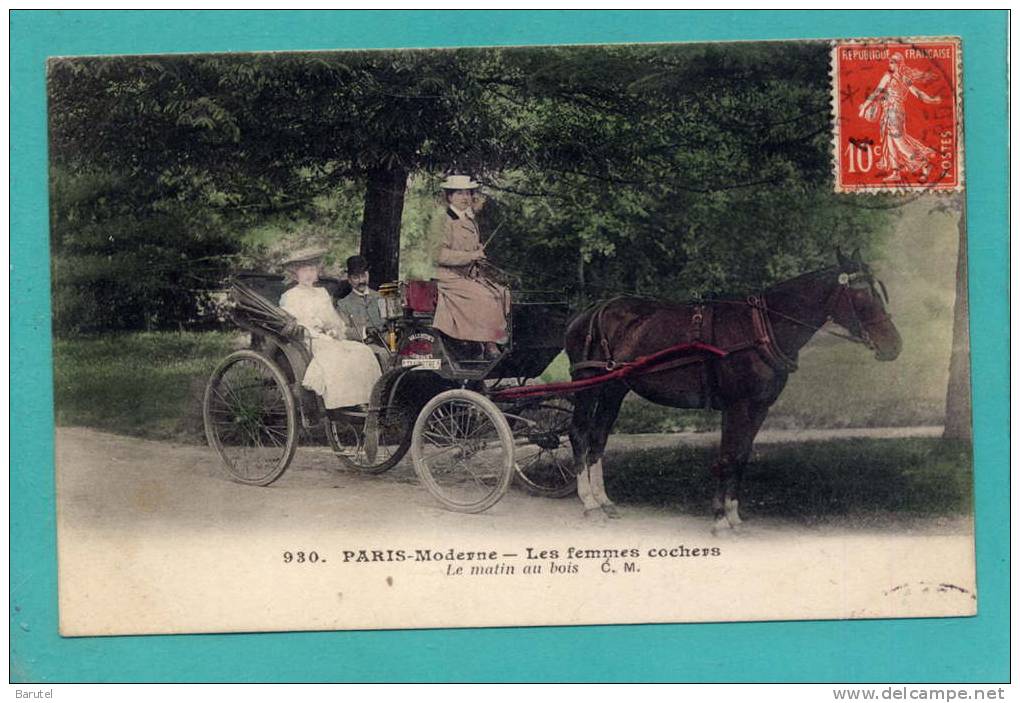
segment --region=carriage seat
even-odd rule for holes
[[[400,286],[400,300],[405,315],[410,315],[422,329],[430,329],[433,335],[442,338],[448,361],[455,363],[490,363],[477,360],[478,343],[466,342],[454,339],[431,327],[438,302],[438,280],[430,280],[406,280]],[[419,342],[412,342],[401,351],[412,354],[425,352],[428,356],[433,353],[432,342],[427,342],[425,351]]]
[[[403,305],[406,309],[416,316],[434,315],[438,298],[438,281],[434,280],[409,280],[404,283]]]

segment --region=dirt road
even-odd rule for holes
[[[269,488],[244,486],[227,480],[215,453],[206,447],[140,440],[77,428],[60,428],[56,437],[61,634],[77,635],[607,623],[826,618],[969,614],[975,609],[972,522],[965,517],[909,522],[810,525],[774,518],[752,519],[740,535],[712,537],[708,507],[695,512],[645,505],[624,505],[622,519],[594,522],[583,517],[578,499],[541,499],[513,490],[490,510],[473,516],[443,510],[419,484],[407,461],[378,478],[340,470],[326,447],[301,447],[287,473]],[[700,445],[714,440],[709,433],[689,436],[617,436],[608,454],[685,442]],[[772,432],[762,437],[763,443],[820,436]],[[482,564],[460,561],[463,552],[481,555]],[[895,434],[937,434],[937,428]],[[828,432],[828,438],[854,435]]]
[[[532,497],[514,490],[488,512],[470,518],[441,509],[419,484],[408,459],[382,476],[368,476],[341,469],[327,447],[300,447],[287,473],[269,488],[255,488],[228,481],[216,453],[207,447],[136,439],[80,428],[59,428],[57,434],[58,502],[62,523],[98,529],[146,530],[227,528],[242,525],[247,529],[292,529],[327,525],[373,529],[421,529],[421,525],[471,525],[470,530],[512,530],[523,523],[533,528],[590,530],[590,523],[583,520],[577,499],[551,500]],[[941,427],[792,431],[771,430],[761,433],[758,444],[858,437],[938,436]],[[616,435],[609,440],[609,460],[614,452],[680,445],[705,446],[718,442],[718,433],[683,433],[670,435]],[[702,515],[674,514],[650,507],[628,506],[625,510],[629,522],[661,521],[668,516],[672,529],[702,533],[707,527],[708,507]]]

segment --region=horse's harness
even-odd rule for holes
[[[798,369],[797,360],[785,352],[778,343],[773,327],[771,314],[799,325],[817,330],[817,326],[769,308],[765,294],[761,293],[742,300],[722,300],[694,304],[690,320],[691,341],[697,343],[712,343],[713,305],[718,304],[745,305],[751,311],[752,339],[723,349],[727,355],[750,349],[755,350],[770,367],[787,375]],[[843,273],[838,275],[837,284],[822,308],[827,311],[827,321],[832,321],[842,306],[847,306],[849,313],[847,317],[853,322],[849,335],[831,330],[823,330],[829,334],[875,349],[867,330],[872,325],[892,319],[886,312],[863,321],[849,291],[855,280],[863,279],[875,295],[874,279],[866,272]],[[603,333],[602,317],[611,305],[626,296],[619,296],[597,304],[590,317],[584,348],[584,359],[571,365],[571,373],[587,369],[597,369],[608,373],[633,362],[615,360],[608,338]],[[686,357],[656,365],[655,372],[702,362],[700,357]],[[597,345],[604,359],[592,359],[592,350]],[[889,300],[882,285],[883,299]]]
[[[727,355],[749,349],[755,349],[769,365],[777,370],[790,373],[797,369],[797,362],[782,350],[776,340],[764,295],[753,295],[742,301],[714,301],[710,303],[699,303],[693,306],[690,319],[691,343],[712,343],[713,329],[713,305],[717,303],[746,304],[750,310],[753,335],[751,340],[722,349]],[[571,373],[587,369],[596,369],[609,372],[632,363],[615,359],[609,340],[603,333],[602,319],[608,307],[624,297],[620,296],[598,304],[591,315],[585,340],[584,359],[571,365]],[[704,361],[699,357],[687,357],[674,360],[655,366],[656,372],[689,365]],[[591,353],[596,345],[595,341],[604,359],[591,359]]]

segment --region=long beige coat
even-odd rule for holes
[[[506,317],[509,311],[510,297],[506,289],[473,271],[472,263],[484,254],[477,223],[470,216],[459,217],[450,207],[436,213],[432,223],[435,248],[436,277],[438,281],[438,302],[433,326],[450,337],[461,340],[503,343],[507,341]]]

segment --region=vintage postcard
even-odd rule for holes
[[[952,37],[868,37],[814,41],[52,58],[48,65],[60,631],[65,636],[177,633],[971,616],[979,610],[974,550],[961,41]]]

